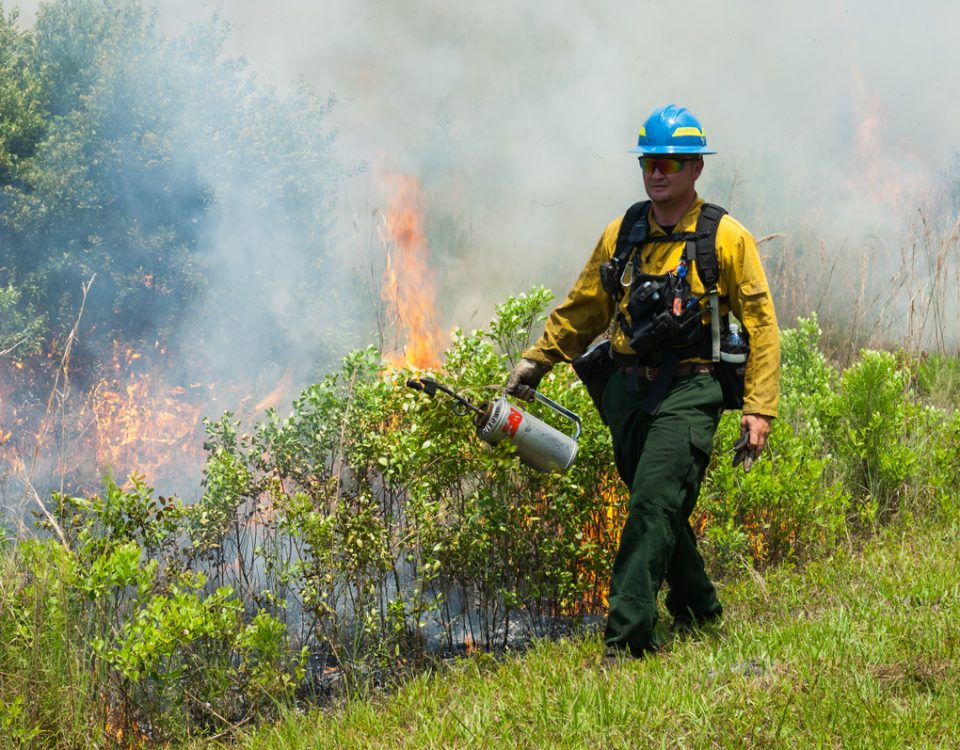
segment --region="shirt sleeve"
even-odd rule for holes
[[[553,310],[545,324],[544,332],[533,347],[523,352],[522,357],[550,365],[562,361],[571,361],[582,353],[608,327],[615,309],[614,301],[602,287],[599,267],[613,257],[617,235],[622,218],[610,223],[599,239],[593,252],[564,301]]]
[[[723,294],[727,296],[731,310],[750,336],[750,354],[746,366],[743,413],[776,417],[778,412],[780,373],[780,346],[779,331],[772,297],[755,240],[752,235],[735,220],[725,215],[718,233],[718,249],[728,255],[728,262],[722,265]]]

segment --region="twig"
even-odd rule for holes
[[[0,356],[5,356],[11,353],[18,347],[27,342],[28,339],[24,338],[7,349],[0,351]]]
[[[829,291],[830,286],[835,269],[840,256],[842,255],[843,249],[846,243],[846,239],[844,239],[840,246],[839,250],[834,256],[833,262],[831,266],[825,283],[824,283],[820,298],[817,303],[815,310],[819,315],[823,303]],[[821,258],[825,260],[825,250],[822,240],[819,245]]]
[[[185,695],[196,703],[200,707],[225,724],[226,728],[219,733],[208,738],[212,740],[217,739],[233,732],[251,720],[251,715],[248,715],[238,722],[232,722],[213,709],[210,703],[203,701],[190,690],[184,690]]]
[[[758,586],[761,594],[765,602],[769,603],[770,599],[764,576],[760,572],[756,570],[752,563],[743,555],[739,555],[741,563]]]
[[[728,193],[728,197],[725,205],[729,206],[733,206],[735,192],[741,180],[740,169],[735,169],[732,181]]]
[[[48,400],[46,410],[42,421],[47,422],[53,408],[54,398],[59,396],[61,406],[65,400],[69,385],[69,370],[72,347],[78,336],[79,325],[83,314],[88,293],[95,279],[95,273],[88,282],[81,284],[82,294],[80,308],[75,322],[68,336],[61,359]],[[26,488],[32,493],[34,499],[57,532],[65,549],[69,548],[63,533],[45,506],[32,483],[33,475],[46,430],[42,427],[36,437],[36,442],[31,460],[29,469],[25,473]],[[63,379],[63,389],[60,391],[61,375]]]

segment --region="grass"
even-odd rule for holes
[[[863,552],[841,551],[796,573],[784,568],[764,575],[748,574],[722,591],[727,607],[726,623],[717,630],[675,642],[654,658],[602,667],[600,639],[595,635],[535,645],[530,651],[498,660],[483,657],[460,660],[411,680],[392,693],[352,698],[333,708],[304,715],[293,714],[232,744],[248,750],[289,750],[305,748],[775,748],[960,748],[960,555],[960,519],[949,522],[912,529],[906,521],[885,532]]]
[[[5,698],[0,704],[0,750],[40,747],[84,747],[93,737],[100,737],[100,728],[88,726],[91,717],[97,715],[97,678],[78,645],[84,641],[82,624],[71,610],[61,605],[69,599],[68,585],[69,573],[58,555],[43,555],[44,547],[27,545],[12,555],[0,554],[0,694]],[[36,557],[34,564],[22,565],[24,556]],[[25,566],[34,572],[25,574]]]

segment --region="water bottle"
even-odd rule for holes
[[[722,341],[720,356],[723,361],[739,364],[746,362],[748,354],[746,342],[740,334],[740,327],[738,323],[734,322],[730,322],[728,329],[728,334]]]

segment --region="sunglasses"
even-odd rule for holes
[[[663,175],[680,173],[684,168],[685,164],[696,159],[656,158],[646,157],[640,156],[639,163],[643,170],[648,174],[653,174],[658,169]]]

